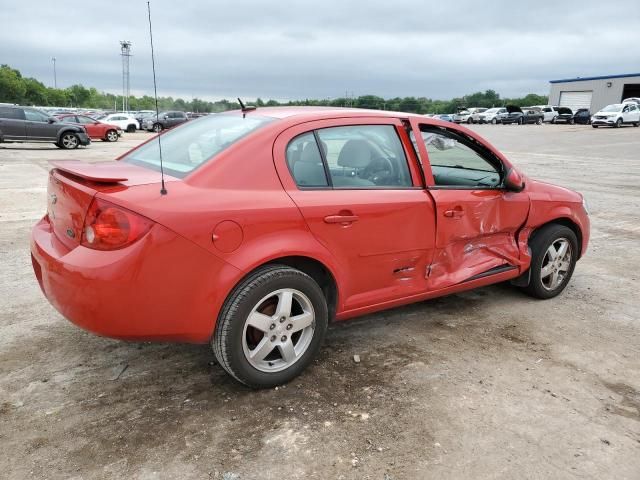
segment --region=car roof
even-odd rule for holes
[[[366,109],[333,107],[303,106],[294,106],[290,107],[259,107],[254,110],[246,111],[247,115],[256,115],[281,119],[285,119],[297,116],[296,120],[313,120],[325,118],[346,117],[401,117],[405,118],[415,114],[411,114],[399,112]],[[240,109],[224,113],[240,112]]]

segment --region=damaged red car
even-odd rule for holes
[[[100,335],[123,339],[210,343],[221,366],[240,382],[252,387],[269,387],[287,382],[307,368],[320,347],[329,322],[509,280],[535,298],[552,299],[565,288],[587,247],[590,228],[588,214],[582,195],[567,189],[527,178],[504,155],[477,134],[461,126],[411,114],[328,108],[261,108],[207,116],[185,124],[152,139],[114,161],[89,164],[76,161],[54,163],[48,181],[48,213],[32,228],[31,249],[34,272],[46,297],[61,314],[80,327]]]

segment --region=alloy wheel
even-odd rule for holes
[[[277,372],[287,369],[299,360],[307,350],[313,338],[315,327],[315,314],[312,303],[307,296],[298,290],[285,288],[273,292],[262,298],[253,308],[245,321],[242,339],[243,352],[247,361],[256,369],[263,372]]]
[[[62,136],[61,142],[62,144],[65,149],[73,149],[77,147],[78,145],[78,141],[77,137],[73,134],[66,134]]]
[[[116,132],[114,131],[110,131],[108,132],[107,133],[107,140],[111,142],[115,142],[118,138],[118,136]]]
[[[543,259],[540,277],[542,285],[546,290],[551,291],[556,290],[564,283],[571,268],[572,255],[573,255],[571,243],[565,238],[558,238],[549,246]]]

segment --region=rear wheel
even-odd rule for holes
[[[530,280],[529,285],[523,288],[531,296],[542,299],[553,298],[562,292],[568,283],[573,273],[579,252],[577,239],[575,233],[568,227],[556,224],[549,224],[534,233],[529,243],[532,254]]]
[[[634,128],[635,127],[639,127],[640,126],[640,122],[637,122],[633,123]]]
[[[130,133],[134,133],[136,132],[136,128],[135,124],[129,124],[126,129],[127,132]]]
[[[472,117],[469,117],[467,121],[468,124],[473,124],[474,122]]]
[[[542,123],[542,118],[538,118],[536,122],[537,125],[542,125],[543,121]]]
[[[301,373],[313,359],[321,346],[328,325],[328,311],[325,298],[319,286],[311,277],[300,271],[283,265],[271,265],[259,269],[237,286],[227,299],[219,317],[217,326],[212,341],[212,348],[219,363],[229,374],[242,383],[253,388],[268,388],[286,383]]]
[[[114,130],[109,130],[106,132],[105,139],[109,142],[116,142],[118,139],[118,135],[116,131]]]
[[[598,128],[598,125],[593,125],[592,123],[592,127],[594,128]]]
[[[67,132],[62,135],[59,141],[56,145],[60,148],[67,149],[73,149],[78,148],[80,142],[78,137],[75,133]]]

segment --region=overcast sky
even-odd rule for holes
[[[414,95],[445,99],[491,88],[506,96],[519,96],[530,92],[548,94],[549,80],[569,77],[640,72],[640,0],[592,1],[437,0],[400,2],[387,0],[233,0],[151,0],[159,95],[212,99],[236,97],[290,99],[340,97],[348,90],[356,95],[371,94],[387,97]],[[122,92],[120,39],[133,42],[131,65],[131,93],[153,93],[146,5],[145,0],[78,1],[52,0],[0,0],[0,61],[53,86],[52,56],[56,56],[58,85],[64,87],[77,83],[115,93]]]

